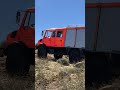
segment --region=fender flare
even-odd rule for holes
[[[38,50],[39,46],[43,45],[46,46],[44,43],[40,42],[36,47]]]

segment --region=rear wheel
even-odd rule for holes
[[[44,45],[40,45],[38,48],[38,57],[43,58],[47,58],[47,51],[45,46]]]
[[[85,59],[85,64],[86,76],[85,74],[86,80],[86,87],[88,85],[92,85],[92,83],[96,83],[101,84],[102,82],[106,82],[112,79],[111,76],[112,78],[111,70],[111,66],[110,61],[107,56],[108,55],[106,55],[103,53],[90,52],[86,52]]]
[[[57,59],[62,58],[63,55],[60,55],[54,54],[54,58]]]
[[[21,45],[17,44],[12,44],[14,45],[10,45],[7,51],[6,65],[6,69],[8,72],[12,72],[22,74],[26,74],[24,73],[29,72],[30,65],[29,61],[27,57],[28,57],[26,53],[26,49]]]
[[[74,49],[70,51],[69,54],[69,59],[70,63],[71,63],[75,62],[80,61],[81,57],[80,55],[80,51],[76,49]]]

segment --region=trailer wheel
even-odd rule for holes
[[[57,59],[62,58],[63,55],[60,55],[54,54],[54,58]]]
[[[38,48],[38,57],[43,58],[47,58],[47,51],[45,46],[44,45],[40,45]]]
[[[28,59],[26,58],[28,57],[26,53],[26,49],[21,45],[17,44],[12,44],[14,45],[10,45],[7,50],[6,66],[6,70],[11,73],[12,72],[13,73],[24,74],[28,72],[29,72],[30,64]]]
[[[74,49],[70,51],[69,54],[69,59],[70,63],[71,63],[75,62],[80,61],[81,57],[80,55],[80,51],[76,49]]]

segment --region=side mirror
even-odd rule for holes
[[[20,14],[19,10],[16,14],[16,23],[18,24],[20,21]]]
[[[44,31],[43,30],[41,35],[43,36],[44,35]]]

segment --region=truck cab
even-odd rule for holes
[[[60,29],[56,28],[57,29],[50,29],[45,31],[42,41],[38,41],[38,44],[41,44],[39,43],[44,44],[49,47],[63,47],[64,46],[64,42],[66,30],[65,28]]]
[[[7,57],[6,60],[6,70],[9,72],[11,72],[23,74],[29,71],[30,65],[34,65],[35,61],[34,59],[35,49],[35,43],[34,45],[35,37],[35,10],[32,6],[32,8],[28,8],[28,9],[23,11],[21,10],[16,13],[16,23],[17,23],[19,27],[18,30],[12,32],[7,35],[6,41],[5,44],[6,42],[6,47],[5,52]]]
[[[16,22],[19,26],[18,30],[12,32],[8,34],[6,42],[7,47],[8,46],[14,42],[18,42],[19,41],[23,43],[29,48],[34,48],[34,39],[35,35],[34,31],[35,27],[34,29],[35,21],[35,19],[34,8],[28,8],[27,10],[23,11],[18,11],[16,15]]]

